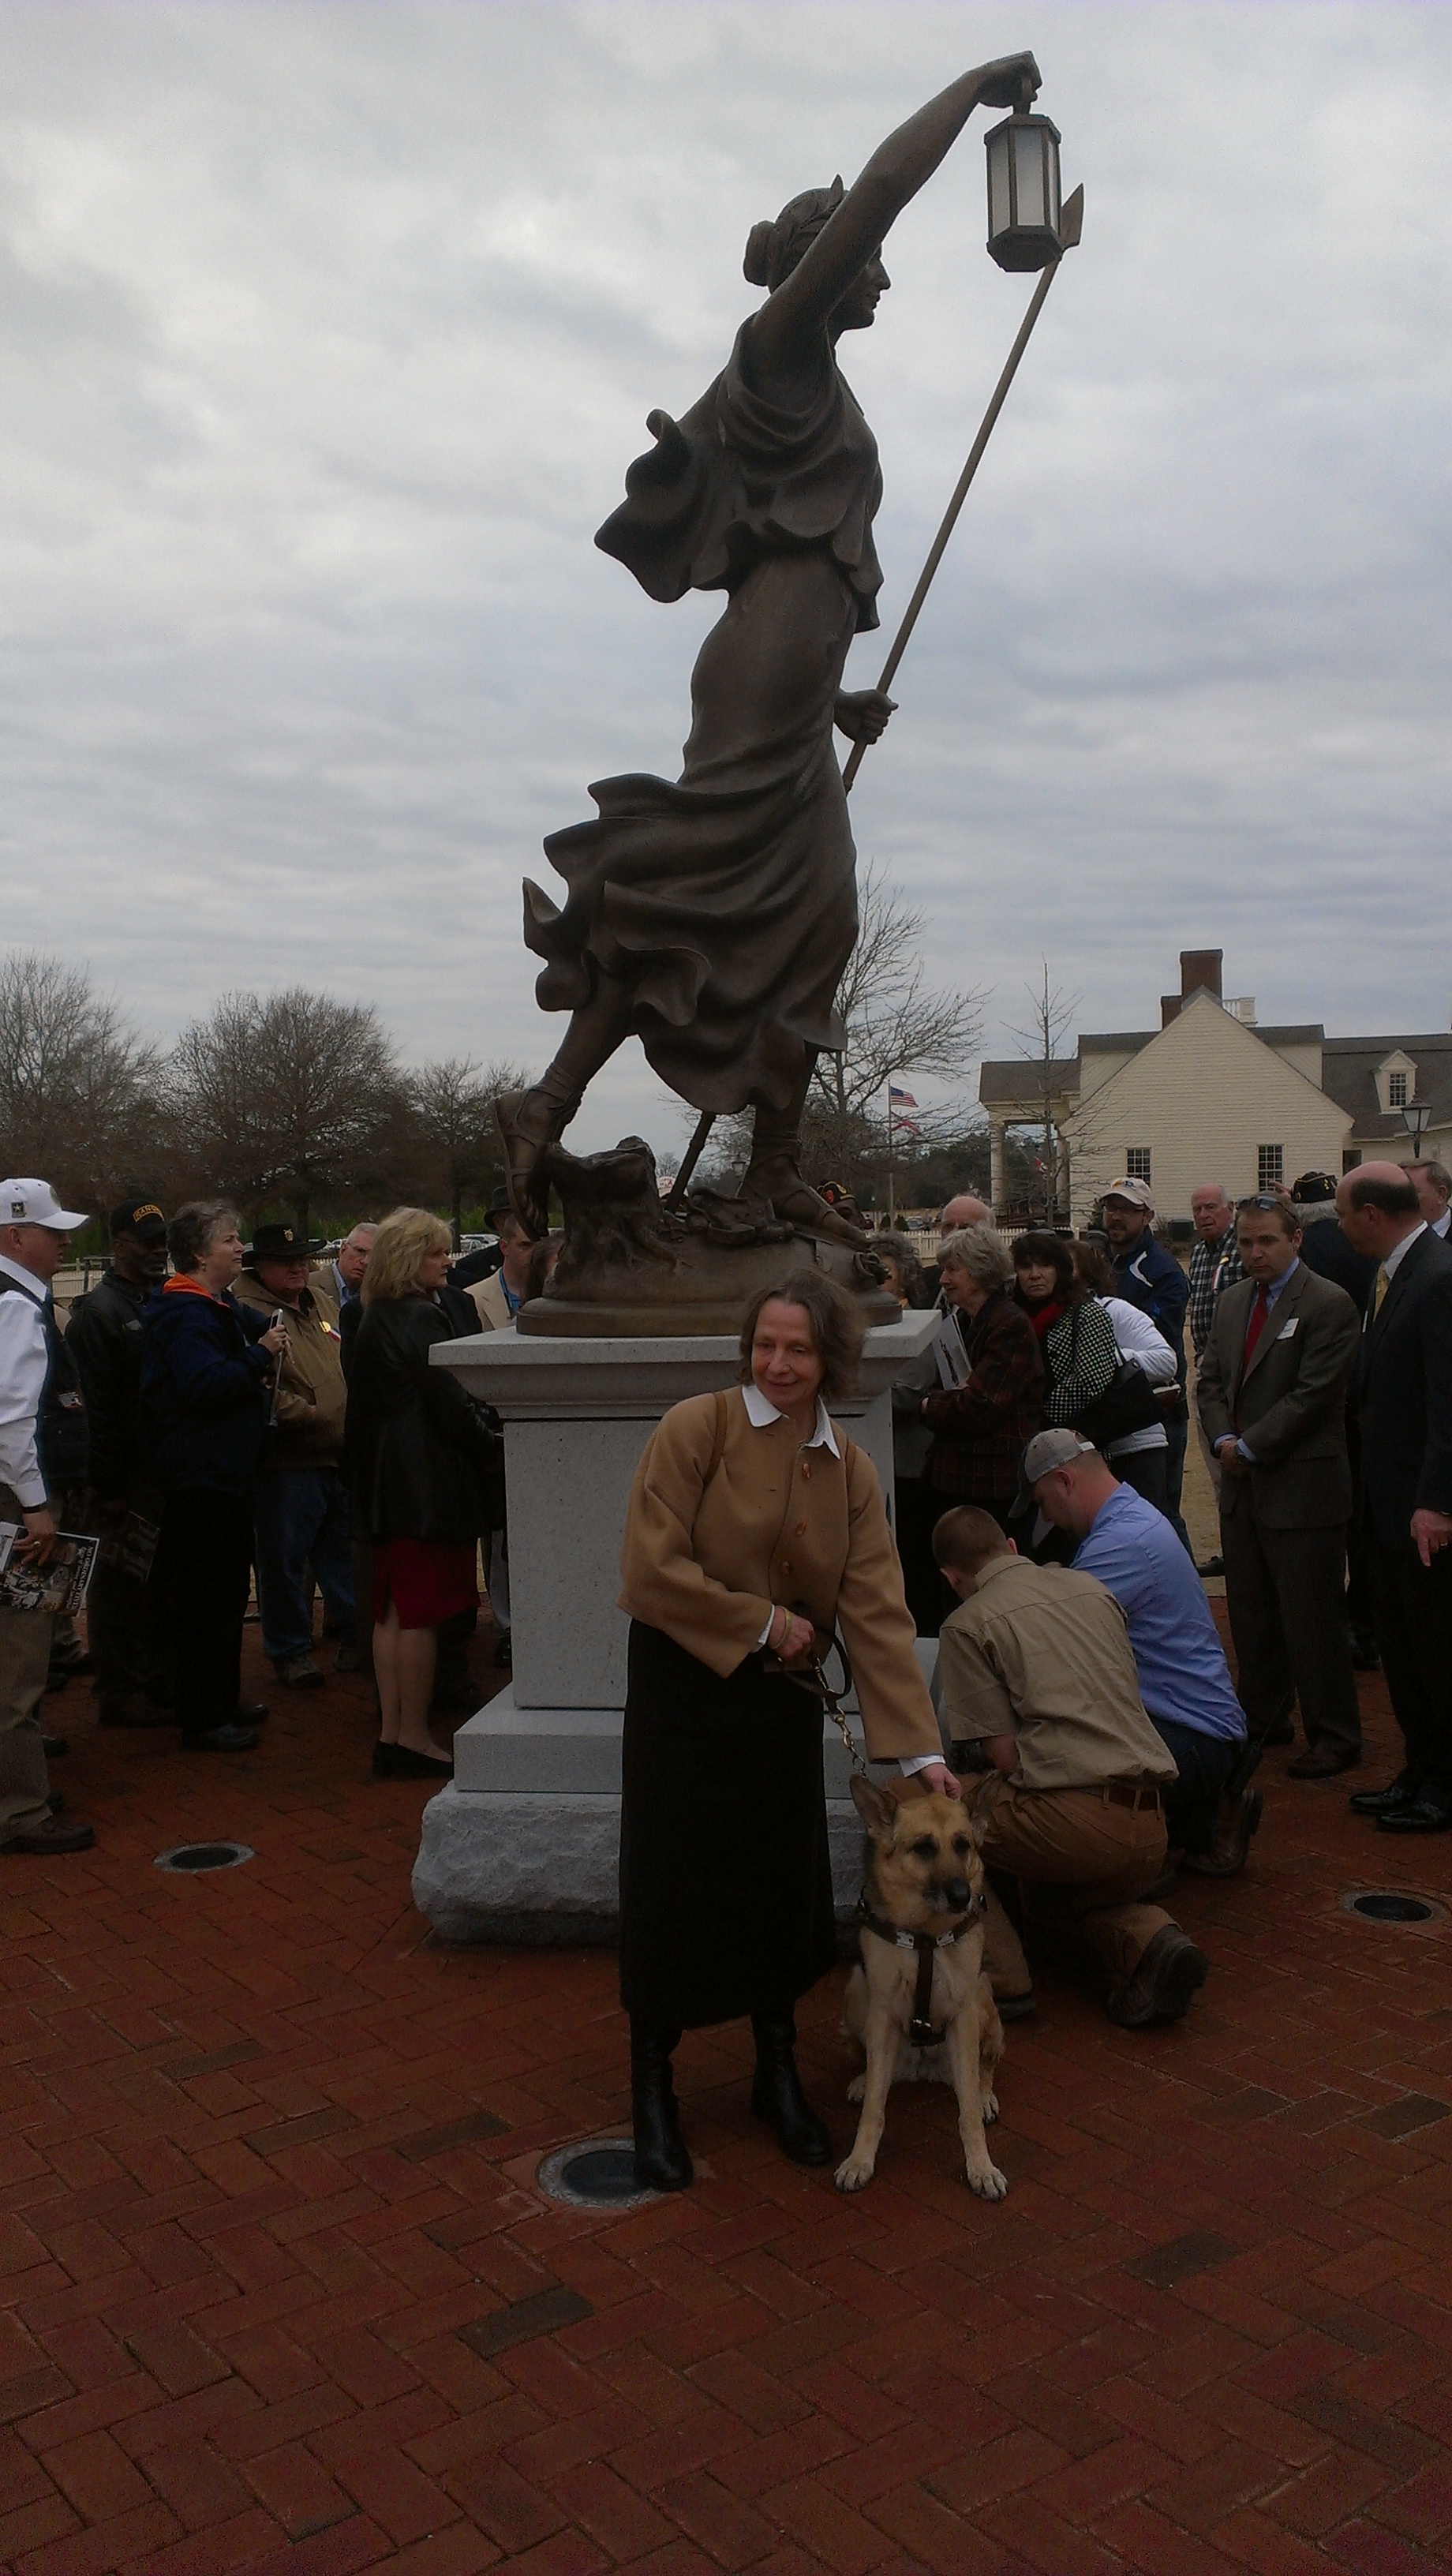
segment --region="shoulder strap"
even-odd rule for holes
[[[705,1483],[710,1484],[717,1474],[724,1451],[728,1422],[728,1393],[717,1389],[714,1400],[715,1412],[712,1448]]]

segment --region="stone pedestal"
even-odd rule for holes
[[[505,1427],[513,1646],[513,1683],[456,1733],[454,1782],[426,1805],[413,1885],[415,1900],[444,1938],[568,1943],[614,1937],[620,1800],[620,1746],[628,1622],[616,1606],[625,1507],[640,1452],[665,1410],[688,1395],[729,1387],[737,1381],[737,1344],[726,1335],[626,1341],[522,1337],[511,1331],[445,1345],[432,1355],[498,1411]],[[836,1416],[873,1460],[892,1512],[891,1385],[930,1340],[936,1317],[916,1313],[867,1333],[859,1394],[835,1407]],[[835,1884],[841,1911],[849,1912],[858,1892],[861,1830],[847,1790],[849,1760],[834,1727],[824,1737]]]

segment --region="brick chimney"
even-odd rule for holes
[[[1179,995],[1161,996],[1162,1029],[1178,1017],[1184,1003],[1196,989],[1209,990],[1217,1000],[1222,1000],[1223,953],[1221,949],[1180,951],[1181,989]]]

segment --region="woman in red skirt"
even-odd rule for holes
[[[461,1325],[447,1312],[442,1293],[451,1255],[448,1228],[428,1210],[397,1208],[377,1230],[361,1289],[362,1312],[349,1367],[348,1444],[355,1512],[371,1536],[373,1555],[373,1653],[382,1727],[372,1766],[376,1777],[445,1777],[452,1771],[452,1754],[436,1745],[429,1728],[439,1625],[477,1606],[477,1547],[488,1520],[487,1488],[498,1472],[500,1441],[452,1373],[428,1365],[432,1346],[458,1337]]]

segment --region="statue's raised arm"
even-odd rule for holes
[[[964,74],[906,120],[879,146],[791,271],[778,283],[773,276],[771,225],[758,226],[748,247],[747,274],[773,287],[767,302],[746,327],[753,367],[760,375],[793,368],[817,334],[833,325],[852,328],[856,315],[839,311],[859,278],[876,260],[891,224],[943,162],[977,105],[998,109],[1029,105],[1040,87],[1039,69],[1031,52],[992,61]]]

